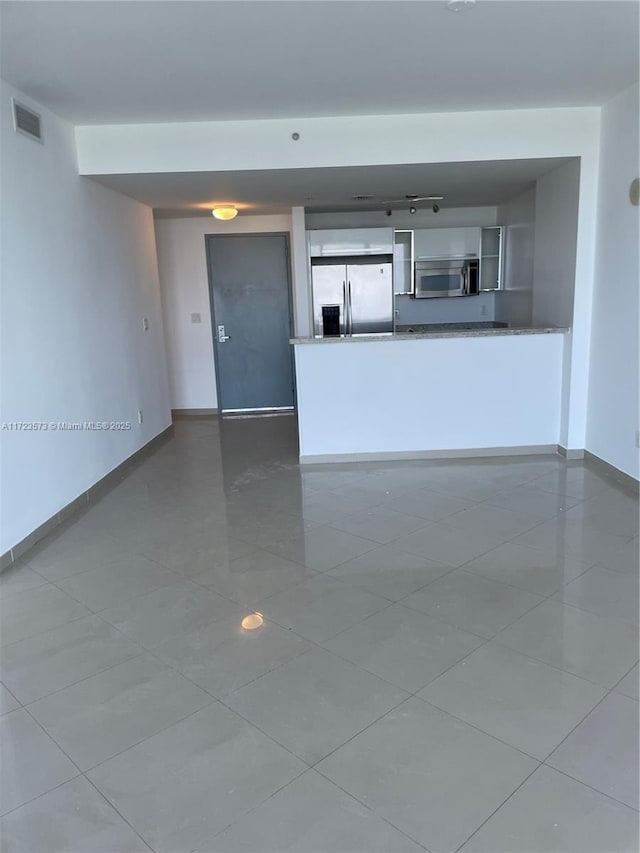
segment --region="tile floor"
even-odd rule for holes
[[[2,617],[0,833],[2,851],[112,853],[119,851],[361,853],[428,850],[432,853],[611,853],[638,849],[638,500],[585,466],[552,457],[298,467],[294,419],[286,417],[257,420],[179,421],[173,438],[103,499],[0,576],[0,612]],[[254,610],[264,615],[264,626],[251,633],[240,628],[242,618]]]

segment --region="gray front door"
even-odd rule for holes
[[[223,411],[261,410],[293,408],[294,403],[293,364],[289,339],[291,332],[288,239],[285,234],[265,235],[208,235],[206,239],[218,387],[218,406]]]

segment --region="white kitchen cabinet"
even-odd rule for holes
[[[394,289],[395,294],[413,294],[413,231],[405,231],[397,230],[395,234],[394,254],[393,263]]]
[[[309,252],[310,257],[337,256],[351,256],[381,254],[392,255],[394,246],[394,228],[378,228],[322,230],[308,230]]]
[[[498,290],[502,287],[503,228],[499,226],[494,227],[485,227],[481,229],[480,276],[479,288],[481,291]]]
[[[457,228],[419,229],[414,231],[414,254],[416,259],[425,258],[472,255],[477,257],[480,251],[481,227]]]

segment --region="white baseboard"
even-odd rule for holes
[[[421,451],[417,450],[407,451],[354,453],[324,454],[300,454],[300,464],[322,464],[379,461],[426,460],[475,458],[509,456],[544,455],[557,455],[559,446],[552,444],[548,445],[540,445],[505,447],[475,448],[430,450]]]
[[[557,446],[557,453],[564,458],[568,460],[579,460],[585,458],[585,450],[578,448],[567,448],[559,444]]]

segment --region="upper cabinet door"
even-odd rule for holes
[[[423,258],[451,257],[456,256],[471,256],[478,257],[480,249],[481,227],[465,227],[463,228],[447,228],[419,229],[414,232],[414,253],[416,259]]]
[[[312,230],[308,231],[310,257],[337,256],[353,256],[387,254],[392,254],[394,241],[394,228],[388,228],[368,228],[360,229]]]

